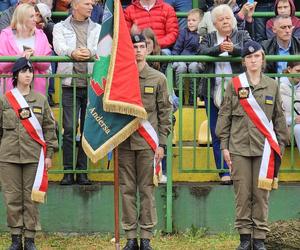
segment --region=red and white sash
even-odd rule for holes
[[[39,122],[34,114],[30,108],[31,116],[27,119],[20,119],[22,124],[28,133],[32,138],[34,140],[41,145],[41,150],[36,174],[32,190],[31,197],[32,200],[40,203],[44,203],[45,196],[48,186],[48,180],[47,171],[45,167],[46,145],[44,140],[42,128]],[[14,110],[16,114],[19,119],[19,110],[25,108],[29,108],[29,106],[25,99],[16,87],[10,91],[6,93],[6,97],[8,101]]]
[[[159,145],[159,140],[157,134],[155,130],[149,121],[145,120],[142,120],[140,128],[138,129],[138,133],[144,138],[154,152],[155,152],[157,148]],[[162,173],[162,169],[161,162],[156,162],[155,157],[153,166],[154,168],[153,182],[155,186],[158,186]]]
[[[235,90],[238,96],[239,88],[249,88],[249,94],[248,98],[239,98],[240,103],[247,114],[251,120],[257,128],[265,137],[264,147],[260,169],[259,175],[258,186],[259,188],[269,190],[278,188],[278,179],[277,177],[279,166],[275,165],[278,162],[274,158],[281,159],[280,149],[275,133],[273,129],[273,125],[272,121],[269,121],[263,110],[261,108],[252,94],[247,78],[245,73],[244,73],[232,79]]]

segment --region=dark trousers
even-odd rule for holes
[[[73,97],[74,93],[74,89],[71,87],[63,87],[62,99],[63,111],[63,126],[64,130],[63,139],[63,162],[65,170],[71,170],[75,165],[76,169],[83,170],[87,169],[87,157],[82,147],[81,140],[82,135],[84,126],[84,123],[87,105],[87,88],[76,88],[75,99]],[[76,155],[73,159],[73,153],[75,156],[76,148],[76,140],[75,140],[79,123],[79,117],[80,119],[80,134],[81,132],[80,141],[78,146],[77,163],[76,160]]]
[[[212,98],[210,98],[210,131],[211,133],[213,150],[215,162],[217,169],[222,169],[222,153],[220,147],[220,141],[215,132],[219,109],[216,107]],[[208,115],[208,101],[209,101],[207,97],[204,98],[207,117]],[[228,167],[225,161],[223,161],[223,167],[224,169],[228,169]],[[219,173],[220,177],[228,175],[231,175],[228,173]]]

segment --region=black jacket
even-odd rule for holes
[[[279,47],[277,43],[276,37],[273,37],[273,38],[263,41],[262,44],[263,49],[266,55],[278,55]],[[291,46],[289,51],[291,55],[293,55],[300,54],[300,40],[297,38],[293,36],[292,35],[291,42]],[[265,73],[277,73],[277,62],[268,62],[266,66]]]
[[[222,53],[219,45],[215,45],[217,42],[217,32],[215,31],[210,33],[205,36],[200,44],[199,54],[202,55],[214,56],[218,56]],[[230,38],[234,45],[233,53],[229,53],[230,56],[241,56],[241,51],[243,46],[247,41],[251,39],[247,31],[239,30],[235,29],[231,34]],[[200,97],[207,97],[208,89],[208,82],[207,78],[202,80],[199,90]],[[239,61],[235,63],[231,63],[232,73],[242,73],[243,71],[242,65]],[[208,73],[215,73],[215,62],[210,62],[206,63],[205,72]],[[213,93],[215,81],[213,77],[210,86],[211,91],[210,93],[213,97]]]

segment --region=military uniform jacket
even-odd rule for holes
[[[21,163],[38,163],[41,150],[41,145],[32,139],[24,127],[4,95],[0,97],[0,162]],[[50,108],[47,99],[42,95],[31,90],[28,95],[24,97],[33,112],[37,118],[42,128],[45,142],[47,146],[46,157],[51,158],[57,145],[57,140],[55,130],[55,122]]]
[[[232,82],[231,82],[226,89],[223,102],[220,109],[216,129],[216,133],[221,141],[221,149],[229,149],[230,153],[245,156],[261,156],[263,152],[265,138],[247,115],[240,103]],[[283,154],[284,148],[288,141],[288,137],[286,123],[282,107],[282,103],[280,95],[279,87],[276,81],[264,75],[262,75],[260,83],[256,85],[252,85],[248,76],[247,76],[253,96],[254,96],[257,102],[265,113],[269,121],[272,120],[276,136],[282,152]]]
[[[170,117],[172,109],[172,105],[170,101],[167,86],[166,77],[160,72],[152,68],[148,65],[147,63],[141,72],[140,71],[139,78],[141,95],[143,104],[148,116],[147,119],[151,124],[157,133],[159,140],[159,144],[167,145],[167,137],[171,130],[171,122]],[[143,137],[137,132],[134,132],[131,136],[120,145],[120,148],[124,148],[133,150],[137,150],[150,149],[150,147]]]

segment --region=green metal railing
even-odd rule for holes
[[[179,172],[184,173],[221,173],[228,172],[228,170],[224,169],[223,160],[222,163],[221,169],[216,169],[215,165],[211,163],[211,150],[212,146],[209,139],[210,133],[210,103],[211,95],[210,91],[211,79],[218,77],[222,78],[222,83],[223,95],[224,93],[224,83],[226,78],[234,76],[233,74],[179,74],[179,84],[178,88],[179,96],[179,107],[178,111],[179,115],[179,122],[178,120],[179,128],[179,133],[178,148],[179,152],[178,163],[178,168]],[[206,78],[208,82],[208,94],[207,92],[208,100],[207,114],[206,118],[208,123],[207,128],[206,158],[205,160],[201,159],[201,167],[197,163],[200,159],[196,159],[196,152],[199,147],[196,137],[196,109],[198,108],[196,104],[196,98],[197,86],[196,82],[197,82],[202,78]],[[193,125],[189,124],[184,124],[184,115],[183,117],[184,111],[183,99],[184,83],[193,84],[194,91],[193,92],[194,94],[193,98],[194,102],[193,109],[193,118],[194,122],[193,127],[193,138],[191,138],[191,141],[183,139],[183,134],[186,128],[189,128]],[[294,135],[294,124],[295,126],[294,117],[295,119],[293,111],[291,118],[293,122],[291,126],[290,153],[290,167],[281,168],[279,173],[300,173],[300,167],[296,165],[295,154],[299,153],[295,144]],[[193,152],[193,162],[192,166],[186,166],[184,159],[186,159],[184,156],[184,149],[187,145],[192,148]],[[280,77],[300,77],[300,74],[266,74],[271,77],[278,78],[278,84],[280,84]],[[292,88],[291,110],[293,110],[294,96],[294,89]],[[172,161],[168,164],[172,166]],[[205,110],[203,106],[203,113]],[[205,167],[202,165],[205,164]],[[201,121],[204,122],[205,120]]]
[[[266,17],[268,18],[275,17],[275,13],[273,12],[255,12],[253,15],[254,18],[259,18]],[[66,18],[69,14],[68,12],[54,11],[52,13],[52,17],[59,18]],[[187,12],[176,12],[177,17],[187,17]],[[300,12],[296,12],[295,15],[295,16],[300,17]],[[193,6],[197,7],[194,5],[193,5]]]
[[[105,160],[100,161],[93,168],[88,160],[88,170],[75,170],[75,160],[73,163],[73,170],[66,171],[62,170],[63,166],[62,161],[62,93],[62,87],[61,82],[64,77],[79,77],[83,75],[75,75],[51,74],[42,76],[47,78],[47,82],[49,83],[49,78],[54,77],[59,79],[59,88],[55,90],[59,92],[58,110],[59,110],[58,120],[59,140],[59,146],[58,159],[61,169],[58,169],[49,171],[50,174],[73,173],[79,173],[83,172],[92,173],[109,173],[112,171],[105,168]],[[166,195],[166,232],[172,232],[172,203],[173,199],[172,184],[172,176],[173,154],[172,139],[173,133],[172,131],[168,138],[167,153],[167,178],[168,176]],[[241,61],[241,58],[226,57],[194,56],[148,56],[147,61],[172,62],[181,61],[188,62],[192,61],[205,62],[215,62],[222,61],[237,62]],[[183,120],[182,122],[183,106],[182,100],[183,96],[183,85],[185,79],[191,79],[195,90],[197,86],[198,79],[205,77],[210,79],[217,76],[214,74],[179,74],[179,95],[180,99],[179,116],[179,127],[181,135],[179,135],[179,151],[184,147],[184,141],[182,140]],[[196,167],[196,151],[198,146],[194,138],[192,144],[194,150],[193,155],[193,166],[190,168],[183,167],[182,154],[179,158],[179,172],[184,172],[195,173],[199,172],[204,173],[217,173],[225,170],[217,170],[211,167],[200,170]],[[31,57],[32,62],[72,62],[73,60],[66,56],[46,56],[42,57]],[[266,56],[267,61],[300,61],[300,55],[294,55],[292,56]],[[169,62],[166,73],[168,83],[170,94],[173,89],[174,77],[173,78],[174,73],[170,63]],[[0,57],[0,62],[14,62],[18,57],[12,57]],[[296,173],[300,172],[300,169],[293,165],[290,169],[285,169],[280,172],[289,172]],[[209,151],[211,147],[209,143],[207,143],[206,148],[207,151],[206,156],[208,160],[208,166],[210,166],[210,153]],[[294,162],[294,143],[295,145],[293,138],[291,141],[291,162]],[[196,112],[197,106],[194,105],[194,112],[193,117],[195,121],[197,118]],[[74,127],[73,138],[74,140],[77,129]],[[76,150],[73,148],[73,161],[75,158]],[[196,132],[196,128],[194,124],[193,133],[195,137]],[[196,99],[196,90],[194,94],[193,98],[195,103]],[[74,87],[74,95],[76,92],[76,88]],[[4,78],[7,76],[3,75],[0,78]],[[223,78],[227,75],[221,75]],[[207,135],[209,134],[209,130],[207,130]],[[278,75],[274,74],[270,76]],[[89,77],[89,75],[84,76]]]

